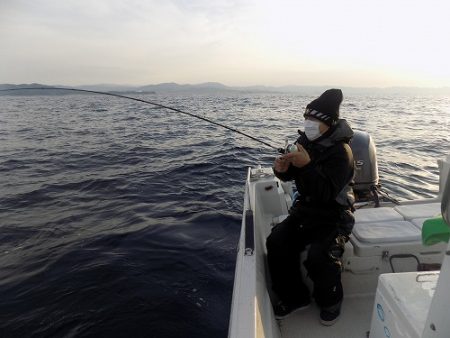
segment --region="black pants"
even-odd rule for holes
[[[307,245],[310,245],[305,263],[308,274],[314,285],[313,297],[318,305],[322,308],[334,305],[341,301],[343,297],[343,291],[341,281],[341,266],[329,256],[329,249],[337,234],[336,223],[328,221],[321,224],[313,222],[297,214],[290,214],[284,221],[274,227],[267,239],[268,262],[272,284],[272,289],[283,302],[294,305],[310,298],[309,291],[302,279],[300,255]]]

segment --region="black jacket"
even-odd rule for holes
[[[301,208],[315,210],[318,212],[323,211],[340,210],[344,209],[348,210],[353,207],[354,197],[351,186],[354,174],[354,164],[353,155],[349,143],[353,135],[353,131],[349,125],[345,120],[341,119],[317,140],[310,142],[303,133],[299,130],[300,136],[296,142],[302,145],[307,151],[311,158],[311,162],[304,167],[300,168],[291,165],[285,173],[275,171],[275,175],[279,178],[284,181],[295,179],[295,184],[300,195],[298,198],[298,203]]]

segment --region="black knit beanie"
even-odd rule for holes
[[[305,117],[309,116],[317,119],[323,122],[329,126],[333,125],[337,121],[339,117],[339,108],[341,103],[343,99],[343,95],[341,89],[330,89],[322,93],[319,97],[308,104],[305,111],[304,116]]]

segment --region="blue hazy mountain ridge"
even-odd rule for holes
[[[208,82],[197,84],[180,84],[173,82],[152,84],[141,86],[128,85],[106,84],[81,85],[77,86],[55,85],[49,85],[37,83],[25,84],[0,84],[0,90],[40,87],[53,87],[72,88],[97,91],[131,93],[185,92],[195,92],[240,91],[244,92],[279,93],[300,93],[310,95],[316,95],[331,87],[336,87],[332,85],[322,86],[288,85],[286,86],[267,86],[263,85],[245,86],[229,86],[216,82]],[[404,87],[400,86],[394,87],[348,87],[338,86],[348,94],[438,94],[450,95],[450,87]],[[24,93],[19,91],[14,93],[16,95],[35,95],[45,93],[36,89],[36,91]],[[51,94],[67,94],[67,92],[54,90]],[[0,95],[11,95],[11,92],[0,92]],[[46,94],[50,94],[49,91],[45,89]]]

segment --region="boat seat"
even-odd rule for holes
[[[411,223],[407,221],[390,221],[386,222],[356,223],[352,233],[359,241],[367,243],[381,243],[404,242],[417,241],[421,240],[421,233],[419,229]]]
[[[425,219],[433,217],[440,214],[440,203],[425,203],[419,204],[404,205],[393,207],[365,208],[356,210],[354,213],[355,219],[355,223],[368,223],[392,221],[412,221],[415,219],[423,218]],[[276,224],[285,219],[288,215],[282,215],[273,219],[273,223]],[[416,221],[415,225],[421,229],[422,224],[418,225]]]
[[[411,223],[415,225],[419,230],[422,230],[423,224],[426,220],[430,219],[430,217],[426,217],[424,218],[415,218],[411,220]]]
[[[403,205],[394,207],[395,210],[400,214],[407,220],[411,220],[419,218],[425,218],[423,217],[430,218],[439,215],[441,212],[441,203],[424,203],[422,204],[417,204]]]
[[[378,208],[359,209],[354,212],[355,219],[355,223],[377,222],[390,221],[404,221],[404,217],[396,211],[391,207],[380,207]],[[283,215],[272,218],[272,222],[274,225],[279,223],[285,219],[289,215]]]
[[[375,208],[359,209],[354,212],[355,219],[355,223],[363,223],[367,222],[374,223],[372,222],[395,221],[404,221],[404,217],[399,213],[391,207],[378,207],[380,208]]]
[[[419,253],[427,254],[432,252],[441,251],[441,247],[424,247],[422,243],[421,233],[423,222],[440,212],[440,203],[422,203],[420,204],[403,205],[394,207],[386,207],[367,209],[360,209],[355,212],[355,225],[350,240],[354,248],[354,254],[361,257],[376,256],[383,256],[386,251],[392,254]]]
[[[421,240],[421,232],[420,228],[409,221],[368,222],[355,224],[350,240],[354,249],[354,255],[361,257],[378,256],[383,256],[384,251],[392,254],[399,254],[419,252],[429,252],[436,251],[436,248],[424,247]]]

